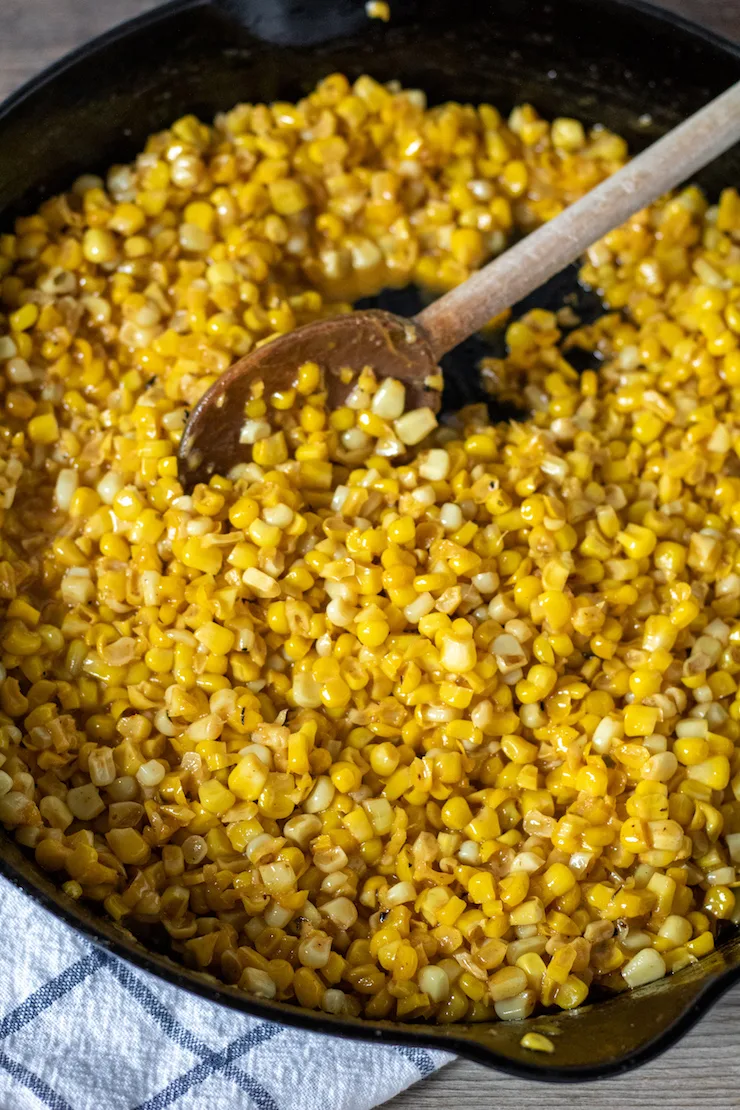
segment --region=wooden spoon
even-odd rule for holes
[[[218,473],[226,475],[234,464],[250,458],[251,447],[239,443],[252,384],[261,378],[271,393],[290,388],[295,382],[297,369],[303,362],[314,361],[323,369],[330,409],[343,403],[352,386],[341,372],[370,366],[378,378],[393,377],[406,384],[406,407],[439,409],[440,393],[434,386],[440,357],[482,327],[503,310],[521,299],[576,259],[597,240],[715,158],[740,139],[740,81],[551,220],[540,227],[410,320],[379,310],[360,311],[305,325],[254,350],[225,371],[196,405],[186,425],[178,453],[179,476],[186,490]]]

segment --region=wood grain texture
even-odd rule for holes
[[[714,1009],[677,1047],[642,1069],[625,1077],[576,1087],[539,1084],[505,1077],[463,1060],[454,1062],[428,1081],[416,1085],[386,1105],[388,1110],[512,1110],[623,1110],[693,1110],[697,1107],[715,1106],[720,1110],[740,1110],[740,988],[726,996]],[[25,80],[85,40],[130,17],[156,6],[153,0],[0,0],[3,27],[0,36],[0,98],[4,97]],[[740,0],[662,0],[663,6],[727,36],[740,39]]]
[[[663,7],[729,38],[740,39],[740,3],[736,0],[653,0],[656,5]]]

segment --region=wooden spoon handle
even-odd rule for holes
[[[414,320],[424,328],[436,359],[481,328],[494,316],[523,298],[576,259],[598,239],[669,190],[684,181],[740,139],[740,86],[738,82],[562,212],[419,313]]]

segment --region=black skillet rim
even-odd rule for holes
[[[690,1003],[658,1036],[612,1061],[595,1065],[559,1066],[552,1064],[521,1063],[502,1056],[492,1047],[454,1035],[453,1027],[415,1026],[386,1022],[369,1022],[363,1019],[340,1019],[284,1004],[264,1004],[246,995],[146,949],[128,935],[101,917],[100,924],[85,920],[71,900],[49,883],[47,891],[0,855],[0,874],[50,913],[98,946],[171,984],[214,1003],[272,1023],[300,1028],[312,1033],[330,1035],[348,1039],[453,1052],[489,1068],[522,1079],[563,1084],[601,1079],[626,1073],[656,1058],[682,1038],[740,977],[740,966],[710,974]],[[125,21],[77,47],[21,85],[0,104],[0,123],[28,98],[82,60],[134,32],[163,21],[187,10],[215,8],[222,11],[219,0],[173,0]],[[659,8],[645,0],[593,0],[605,8],[630,10],[679,30],[740,60],[740,45],[670,10]]]

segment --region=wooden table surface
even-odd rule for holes
[[[539,1084],[498,1075],[468,1061],[456,1061],[425,1082],[418,1084],[386,1105],[389,1110],[490,1110],[494,1104],[502,1110],[539,1110],[544,1103],[549,1110],[630,1110],[639,1106],[640,1110],[688,1110],[712,1104],[719,1110],[740,1110],[740,987],[726,995],[706,1019],[676,1047],[651,1064],[623,1078],[575,1087]],[[120,21],[156,6],[154,0],[0,0],[0,99],[32,75],[75,46]],[[731,37],[740,39],[740,0],[662,0],[663,5]]]

